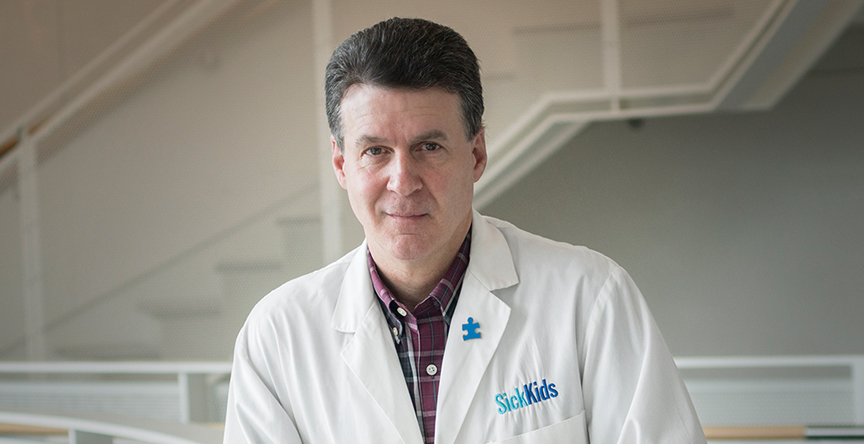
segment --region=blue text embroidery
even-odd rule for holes
[[[537,403],[557,397],[558,393],[554,383],[547,384],[546,379],[542,379],[542,385],[535,381],[531,383],[524,384],[521,388],[519,387],[514,388],[512,396],[506,392],[495,395],[495,401],[498,406],[498,413],[502,414]]]

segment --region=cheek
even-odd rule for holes
[[[463,211],[466,206],[470,207],[473,200],[473,176],[462,174],[457,175],[451,175],[442,177],[435,182],[438,186],[438,199],[444,198],[447,202],[441,202],[454,211]]]
[[[376,203],[378,194],[376,184],[371,178],[360,175],[353,175],[348,182],[348,197],[355,214],[372,212]]]

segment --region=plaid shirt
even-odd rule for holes
[[[438,390],[441,375],[440,370],[452,315],[458,299],[464,274],[468,264],[471,239],[470,229],[447,272],[428,297],[418,304],[412,312],[404,305],[395,299],[380,277],[371,255],[367,247],[367,259],[373,284],[392,334],[404,377],[415,408],[415,413],[426,444],[434,444],[434,439]]]

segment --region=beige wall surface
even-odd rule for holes
[[[519,227],[557,240],[584,245],[607,254],[630,272],[643,292],[674,355],[811,354],[864,353],[864,272],[864,126],[864,76],[861,72],[808,77],[770,112],[649,119],[638,129],[625,122],[596,123],[485,209],[485,213],[511,221]]]
[[[21,359],[28,348],[26,314],[43,316],[47,359],[229,359],[235,335],[252,305],[278,284],[321,265],[320,180],[334,182],[331,172],[315,167],[323,147],[316,135],[317,80],[323,67],[315,67],[312,1],[240,2],[207,26],[169,46],[141,70],[113,82],[88,103],[32,139],[37,161],[33,192],[39,199],[22,201],[15,168],[4,162],[0,181],[0,359]],[[639,129],[620,122],[594,124],[483,211],[545,236],[598,249],[624,265],[637,278],[675,354],[862,353],[864,345],[848,339],[861,336],[861,268],[862,156],[861,151],[864,84],[860,74],[847,74],[810,78],[772,112],[650,119]],[[527,114],[543,93],[596,92],[605,85],[599,4],[596,0],[523,2],[517,0],[431,3],[419,1],[363,3],[335,0],[332,13],[333,44],[360,28],[394,15],[430,17],[462,31],[481,59],[486,103],[487,139],[492,147]],[[654,61],[644,80],[700,81],[705,60],[722,60],[740,36],[718,32],[689,72],[665,61],[665,52],[686,54],[691,42],[675,38],[679,25],[711,32],[753,22],[768,2],[737,1],[745,6],[693,14],[687,1],[650,15],[635,3],[621,10],[623,60]],[[24,285],[22,216],[38,218],[41,289]],[[341,215],[345,249],[360,244],[362,231],[347,207]],[[842,61],[832,68],[840,73],[849,67],[845,53],[834,51]],[[27,311],[27,294],[45,309]],[[843,47],[860,54],[860,38]],[[668,64],[676,72],[655,75]],[[95,55],[98,47],[81,41]],[[70,12],[67,19],[86,20]],[[656,27],[653,40],[644,35]]]

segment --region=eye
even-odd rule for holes
[[[442,147],[438,144],[434,142],[426,142],[421,145],[421,150],[426,151],[435,151],[441,148]]]
[[[368,155],[375,156],[382,154],[384,150],[380,147],[373,147],[366,149],[364,153]]]

